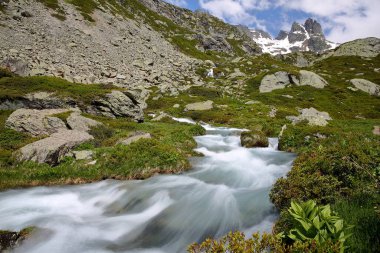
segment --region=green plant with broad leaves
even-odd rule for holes
[[[288,237],[294,241],[307,242],[313,242],[322,247],[328,243],[336,243],[340,244],[340,252],[344,252],[346,248],[344,244],[347,238],[351,236],[350,230],[353,226],[344,225],[344,220],[331,211],[330,205],[318,206],[314,200],[310,200],[302,203],[291,201],[291,206],[288,211],[292,218],[294,227],[289,232]]]

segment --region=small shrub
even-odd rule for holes
[[[99,125],[92,128],[91,129],[89,132],[94,138],[94,143],[95,147],[100,147],[104,141],[114,136],[115,132],[115,130],[111,128],[106,126],[107,125],[101,124],[103,125]]]
[[[347,238],[352,235],[347,231],[352,227],[348,226],[345,226],[343,219],[336,215],[331,210],[330,205],[321,206],[317,206],[316,202],[312,200],[306,201],[308,202],[299,203],[292,201],[291,206],[288,211],[292,218],[293,227],[289,232],[288,237],[295,241],[315,243],[319,247],[324,247],[329,242],[340,245],[341,251],[342,253],[345,249],[344,244]]]

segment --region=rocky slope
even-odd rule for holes
[[[4,13],[0,13],[0,57],[2,61],[1,65],[22,76],[30,76],[40,75],[61,77],[72,82],[81,83],[108,83],[133,89],[137,88],[144,89],[156,84],[164,91],[171,90],[175,93],[177,89],[186,88],[186,80],[190,80],[194,83],[198,83],[199,79],[194,75],[194,68],[200,63],[180,52],[149,25],[136,19],[129,19],[120,15],[113,14],[110,9],[100,6],[92,12],[91,17],[95,22],[87,21],[74,6],[63,1],[59,1],[59,8],[64,12],[65,20],[56,19],[56,11],[37,1],[8,1]]]
[[[276,38],[274,39],[267,33],[261,30],[252,30],[251,33],[252,39],[259,44],[262,48],[264,53],[277,54],[284,54],[292,52],[307,51],[311,51],[317,53],[321,53],[327,50],[335,48],[338,45],[329,41],[325,38],[321,25],[315,20],[308,18],[303,25],[296,22],[294,22],[289,32],[281,30]]]
[[[202,62],[195,59],[207,57],[204,51],[210,51],[216,54],[253,54],[261,52],[255,43],[233,26],[227,24],[207,14],[191,12],[160,1],[147,0],[143,1],[102,1],[90,0],[83,5],[82,1],[42,0],[18,0],[2,1],[2,12],[0,12],[0,51],[1,65],[22,76],[43,75],[61,77],[69,81],[80,83],[108,83],[132,89],[144,89],[156,85],[164,92],[175,94],[189,87],[188,84],[201,85],[201,81],[194,71]]]

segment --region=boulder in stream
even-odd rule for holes
[[[268,147],[269,144],[268,139],[263,132],[242,132],[240,137],[241,143],[242,146],[247,148],[258,147]]]

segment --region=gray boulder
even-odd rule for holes
[[[327,81],[318,75],[313,72],[304,70],[301,70],[300,73],[300,84],[298,85],[303,86],[308,85],[316,88],[321,89],[328,85]]]
[[[44,139],[34,142],[23,147],[16,153],[17,159],[20,161],[33,161],[39,163],[47,163],[51,165],[55,165],[59,163],[64,156],[77,146],[82,143],[94,139],[91,135],[85,132],[74,130],[62,130]]]
[[[380,85],[378,85],[367,80],[363,79],[353,79],[349,81],[356,87],[356,88],[365,92],[371,95],[380,96]]]
[[[202,102],[200,102],[188,104],[185,107],[185,111],[198,111],[209,110],[213,108],[213,101],[209,100],[208,101]]]
[[[92,119],[87,118],[83,116],[81,116],[80,112],[73,112],[66,120],[69,127],[73,130],[84,131],[86,132],[90,130],[90,128],[101,124],[101,123]]]
[[[93,106],[90,110],[95,110],[99,114],[104,115],[104,116],[113,118],[118,117],[129,117],[133,119],[138,122],[142,122],[144,119],[143,111],[141,107],[139,102],[130,94],[121,92],[121,91],[114,90],[108,94],[102,99],[97,100],[93,102]]]
[[[29,109],[18,109],[9,116],[5,124],[6,127],[13,129],[19,132],[27,133],[35,137],[38,136],[49,135],[64,129],[67,129],[65,123],[60,119],[56,117],[52,117],[51,115],[63,113],[70,111],[69,109],[47,109],[43,110]]]
[[[131,134],[130,135],[128,138],[118,141],[118,144],[129,145],[132,143],[136,142],[141,139],[151,139],[151,137],[150,133],[140,132],[135,132]]]
[[[291,83],[290,80],[288,72],[280,71],[273,74],[267,75],[262,79],[259,89],[261,94],[262,93],[270,92],[277,89],[282,89],[289,85]]]
[[[329,120],[333,120],[332,119],[327,112],[321,112],[312,107],[310,108],[306,109],[301,109],[300,111],[300,115],[298,116],[287,116],[286,118],[291,121],[294,125],[302,121],[303,121],[307,120],[309,125],[320,126],[325,126],[327,125]]]

